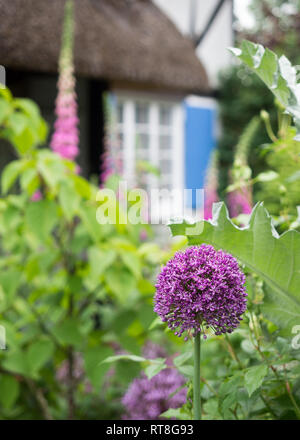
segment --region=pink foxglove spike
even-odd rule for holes
[[[207,220],[212,218],[212,207],[214,203],[219,201],[218,193],[217,192],[218,182],[217,159],[217,153],[214,151],[212,155],[206,176],[204,188],[204,219]]]
[[[62,43],[59,64],[58,95],[56,101],[55,113],[57,117],[54,127],[54,131],[50,145],[54,152],[67,159],[73,160],[79,155],[79,131],[78,126],[79,120],[77,114],[77,107],[75,87],[73,52],[74,29],[73,8],[73,0],[66,1]]]
[[[251,196],[251,192],[252,191],[245,187],[242,189],[236,190],[234,191],[229,193],[227,198],[230,217],[236,217],[241,214],[251,214],[252,210]]]

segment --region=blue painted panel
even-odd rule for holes
[[[216,115],[216,111],[211,108],[198,107],[189,105],[185,104],[186,113],[185,136],[185,187],[189,189],[200,189],[204,187],[204,182],[206,170],[209,160],[210,155],[216,143],[215,137],[214,136]],[[195,197],[193,197],[192,207],[195,208]]]

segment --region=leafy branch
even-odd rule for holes
[[[279,57],[272,51],[259,44],[244,40],[239,48],[228,48],[232,53],[258,75],[259,77],[266,85],[285,109],[287,114],[293,117],[298,133],[294,139],[300,141],[300,83],[297,83],[297,68],[291,64],[289,60],[283,55]]]

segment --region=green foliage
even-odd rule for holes
[[[258,173],[249,183],[255,184],[255,199],[264,201],[271,214],[278,216],[277,221],[283,231],[296,219],[296,206],[300,204],[299,193],[299,181],[298,177],[300,144],[297,140],[295,128],[290,126],[291,121],[287,113],[292,115],[297,126],[297,114],[299,107],[297,95],[297,71],[284,56],[278,58],[276,54],[267,49],[248,41],[244,41],[240,49],[231,49],[235,54],[262,79],[276,97],[278,129],[275,136],[272,126],[274,122],[266,110],[261,111],[261,117],[265,124],[266,131],[272,143],[265,142],[260,148],[259,156],[264,158],[266,171]],[[234,164],[233,173],[234,181],[233,189],[245,181],[251,176],[240,177],[241,172],[247,169],[243,166]],[[251,122],[242,135],[241,140],[248,135],[248,131],[251,127]],[[294,221],[293,226],[297,227]]]
[[[38,145],[45,142],[47,135],[47,126],[43,118],[41,117],[40,112],[36,104],[27,99],[13,98],[8,89],[0,89],[0,137],[9,141],[13,145],[20,156],[26,155],[30,151]]]
[[[300,105],[300,100],[298,91],[299,87],[297,83],[297,72],[296,68],[292,66],[289,60],[283,55],[279,59],[276,54],[267,48],[266,49],[261,45],[244,40],[242,43],[241,48],[230,48],[231,52],[236,56],[257,74],[259,78],[263,81],[281,104],[285,108],[287,113],[293,117],[296,126],[299,131],[300,125],[300,115],[299,111]],[[300,136],[296,135],[295,139],[300,141]]]
[[[240,137],[238,142],[236,148],[232,170],[231,175],[232,182],[227,189],[228,192],[245,188],[252,184],[251,183],[252,171],[248,164],[248,158],[250,146],[253,139],[260,125],[260,121],[258,117],[253,117],[247,125],[245,129]]]
[[[10,141],[20,157],[5,168],[1,177],[2,197],[0,201],[0,323],[6,328],[8,350],[0,350],[0,418],[23,417],[27,407],[26,396],[32,395],[33,403],[29,418],[72,418],[82,413],[78,403],[86,400],[83,381],[89,381],[91,388],[90,395],[103,404],[105,392],[99,391],[108,380],[109,364],[102,364],[103,360],[121,348],[139,355],[147,336],[147,330],[154,317],[152,304],[154,272],[156,265],[168,257],[157,245],[148,243],[140,244],[139,236],[142,225],[99,225],[96,218],[98,188],[75,173],[75,164],[58,156],[47,149],[36,148],[45,140],[44,124],[35,105],[29,101],[13,99],[8,90],[3,90],[0,98],[1,136]],[[141,368],[127,363],[121,377],[114,377],[106,392],[115,392],[118,399]],[[147,375],[151,377],[166,366],[163,359],[148,364]],[[76,361],[78,357],[83,360],[84,379],[76,380]],[[68,371],[64,382],[58,381],[56,373],[64,368]],[[38,189],[42,199],[36,202],[31,198]],[[115,417],[123,409],[111,407]],[[148,245],[151,250],[151,259],[146,249]],[[70,392],[75,403],[70,405]],[[105,417],[104,412],[96,417]]]
[[[267,164],[270,169],[269,174],[273,172],[273,174],[269,180],[264,180],[256,178],[255,180],[261,182],[256,191],[256,198],[265,201],[266,206],[271,214],[282,217],[277,220],[282,223],[284,228],[295,220],[297,215],[296,208],[300,203],[300,180],[297,173],[299,169],[300,161],[300,142],[294,140],[296,130],[292,127],[287,127],[284,133],[282,133],[274,143],[265,145],[263,150],[265,155]]]
[[[241,136],[251,120],[259,115],[262,108],[268,111],[271,115],[272,123],[276,117],[276,113],[273,108],[273,95],[266,93],[265,86],[258,77],[244,65],[239,66],[235,66],[221,73],[220,78],[219,96],[220,118],[223,129],[218,143],[219,161],[219,191],[221,196],[225,196],[225,189],[229,185],[228,176],[228,172],[232,167],[237,144]],[[268,142],[268,137],[265,130],[259,129],[255,133],[249,145],[248,163],[251,168],[257,174],[265,169],[265,161],[258,151],[259,146]]]

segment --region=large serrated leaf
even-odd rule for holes
[[[212,221],[201,221],[192,226],[185,222],[170,225],[173,235],[187,235],[189,245],[199,245],[203,243],[211,244],[216,248],[221,248],[235,256],[239,261],[258,274],[266,283],[271,294],[266,305],[271,319],[283,329],[283,322],[286,330],[290,331],[293,325],[300,322],[300,233],[292,229],[279,236],[272,224],[272,220],[261,202],[254,207],[250,218],[249,225],[243,228],[236,227],[229,218],[227,209],[224,202],[214,204]],[[276,307],[276,313],[272,313],[272,308],[280,304],[281,312]],[[194,229],[197,233],[190,232]]]
[[[241,45],[241,48],[230,48],[229,50],[259,76],[282,105],[286,108],[286,112],[293,117],[298,133],[295,139],[300,141],[300,83],[297,83],[297,70],[284,55],[279,58],[275,53],[259,44],[244,40]]]

